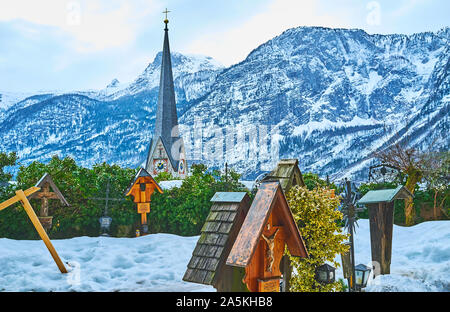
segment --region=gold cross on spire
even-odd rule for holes
[[[168,18],[167,14],[171,12],[172,11],[168,11],[167,7],[166,10],[162,12],[163,14],[164,12],[165,16],[166,21]]]

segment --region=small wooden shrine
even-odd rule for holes
[[[373,190],[365,194],[357,203],[367,205],[369,214],[372,261],[377,261],[380,265],[380,274],[390,274],[390,268],[392,249],[393,219],[394,221],[394,201],[400,199],[413,198],[413,196],[404,186],[399,186],[395,189]]]
[[[137,205],[137,211],[141,216],[141,224],[143,234],[148,233],[148,229],[147,214],[150,213],[150,207],[151,197],[156,188],[161,194],[163,191],[156,181],[153,178],[145,169],[141,168],[136,175],[131,184],[125,193],[125,196],[133,196],[133,200]]]
[[[225,265],[226,259],[236,238],[250,206],[250,199],[246,192],[217,192],[211,200],[212,204],[211,210],[201,231],[201,235],[194,250],[183,279],[185,281],[215,286],[218,292],[243,291],[247,291],[246,287],[242,282],[243,270]]]
[[[59,199],[62,205],[69,206],[69,204],[55,184],[50,174],[45,173],[43,177],[36,183],[35,187],[40,188],[40,190],[32,194],[29,198],[32,199],[32,198],[41,199],[41,205],[39,213],[39,220],[45,230],[48,231],[52,226],[52,222],[53,216],[49,216],[49,200],[54,199]]]
[[[301,171],[300,170],[298,165],[299,163],[298,159],[281,159],[277,165],[274,170],[271,171],[268,175],[264,177],[262,181],[269,181],[278,180],[284,192],[287,193],[290,189],[292,187],[296,185],[305,186]]]
[[[291,188],[296,185],[305,187],[305,185],[302,174],[299,168],[299,163],[298,159],[281,159],[278,163],[276,167],[267,175],[261,181],[269,181],[278,180],[285,194],[288,193]],[[290,287],[290,281],[292,273],[292,265],[288,255],[285,254],[282,259],[281,265],[280,265],[283,278],[283,287],[282,291],[288,291]]]
[[[276,292],[280,291],[280,282],[281,278],[280,263],[286,244],[292,256],[304,257],[308,257],[307,250],[284,195],[281,185],[279,181],[266,181],[261,184],[227,259],[226,264],[235,267],[245,268],[245,275],[243,280],[249,290],[253,292]]]

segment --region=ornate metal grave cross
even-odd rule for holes
[[[104,198],[94,197],[88,199],[97,200],[103,200],[105,201],[105,205],[103,215],[99,220],[101,227],[103,231],[102,236],[109,236],[107,232],[109,231],[110,223],[111,225],[112,218],[107,215],[108,211],[108,207],[109,201],[126,201],[126,199],[120,198],[111,198],[109,197],[110,191],[110,180],[108,177],[107,181],[106,190],[106,195]]]
[[[393,182],[396,180],[400,180],[401,178],[401,173],[400,169],[394,166],[384,163],[383,163],[369,167],[369,182],[376,183],[380,183]]]
[[[342,211],[344,218],[345,226],[350,234],[350,254],[351,275],[349,279],[349,289],[352,291],[356,291],[356,288],[354,280],[355,278],[355,271],[354,248],[354,227],[356,223],[356,216],[357,212],[365,210],[357,207],[357,202],[360,198],[360,194],[355,184],[350,181],[345,179],[343,187],[344,191],[342,195],[343,201]]]

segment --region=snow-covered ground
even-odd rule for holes
[[[63,240],[53,240],[53,244],[63,260],[71,263],[71,273],[61,275],[42,241],[32,241],[0,239],[0,291],[215,291],[212,287],[182,281],[182,277],[197,241],[198,237],[183,237],[167,234],[155,234],[137,238],[82,237]],[[394,226],[391,274],[379,277],[368,286],[367,291],[450,291],[450,221],[434,221],[420,224],[409,228]],[[356,263],[370,264],[370,241],[368,220],[359,220],[355,237],[356,249]],[[337,278],[342,277],[342,268],[337,269]]]
[[[394,226],[391,266],[391,275],[380,275],[375,279],[369,278],[369,282],[366,291],[375,292],[407,292],[450,291],[450,221],[429,221],[410,227]],[[369,220],[358,220],[359,227],[356,228],[355,243],[355,264],[361,263],[371,267],[371,254]],[[341,266],[336,272],[336,278],[343,278]],[[339,255],[336,259],[341,264],[341,258]]]
[[[61,274],[42,241],[0,239],[0,291],[145,291],[160,291],[164,292],[179,291],[214,291],[214,288],[198,284],[184,282],[182,279],[198,237],[184,237],[168,234],[155,234],[134,238],[82,237],[63,240],[52,240],[54,246],[63,261],[71,263],[71,267],[65,266],[72,271],[68,274]]]

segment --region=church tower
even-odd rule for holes
[[[179,135],[177,112],[176,107],[174,87],[169,44],[168,29],[167,8],[165,12],[166,14],[164,36],[159,92],[155,125],[153,136],[151,140],[145,169],[154,176],[162,172],[167,172],[176,177],[183,178],[186,176],[187,168],[183,138]]]

